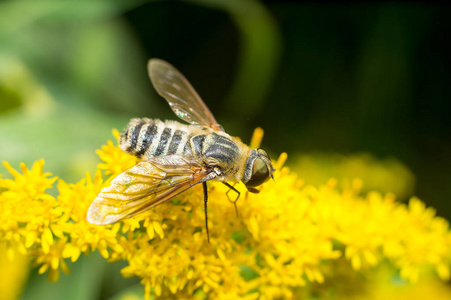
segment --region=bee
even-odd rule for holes
[[[204,193],[205,218],[207,236],[209,241],[207,208],[208,196],[207,181],[220,181],[239,194],[239,192],[230,184],[242,181],[250,192],[257,193],[257,187],[273,177],[274,170],[268,155],[263,149],[251,149],[239,140],[225,132],[189,82],[175,67],[160,59],[151,59],[148,64],[148,70],[151,81],[158,94],[164,98],[178,117],[190,125],[174,121],[143,118],[135,118],[130,121],[126,130],[121,133],[120,149],[137,157],[141,161],[112,179],[110,186],[103,188],[89,207],[87,219],[90,223],[100,225],[111,224],[144,212],[168,200],[198,184],[202,184]]]

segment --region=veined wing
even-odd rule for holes
[[[224,131],[222,127],[218,124],[213,115],[197,93],[187,79],[174,67],[170,64],[160,59],[150,59],[148,65],[148,72],[153,85],[157,91],[159,95],[166,99],[172,109],[178,117],[187,122],[194,125],[199,125],[203,127],[211,128],[217,131]]]
[[[90,206],[88,211],[87,218],[88,222],[99,225],[111,224],[126,218],[134,216],[166,201],[198,183],[214,178],[212,173],[207,173],[205,169],[196,164],[189,164],[186,160],[177,160],[183,162],[179,165],[171,164],[164,166],[151,161],[141,162],[129,169],[121,173],[111,181],[111,185],[102,189]],[[175,159],[172,162],[178,161]]]

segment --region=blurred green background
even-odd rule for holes
[[[333,170],[332,165],[348,157],[371,154],[371,159],[381,163],[394,159],[413,173],[410,190],[399,197],[403,200],[414,194],[438,210],[438,214],[451,219],[451,130],[450,109],[451,49],[448,42],[451,31],[451,6],[422,3],[322,3],[267,1],[194,0],[190,1],[6,1],[0,2],[0,159],[8,161],[16,168],[21,161],[29,165],[40,158],[46,158],[46,170],[70,182],[77,182],[86,171],[93,172],[98,162],[95,150],[112,138],[111,128],[123,129],[131,117],[176,119],[166,102],[156,95],[147,76],[146,61],[153,57],[165,59],[185,74],[228,133],[249,142],[253,129],[258,126],[266,130],[263,145],[275,158],[280,152],[288,151],[288,163],[308,182],[309,174],[302,172],[306,155],[323,165],[325,170]],[[124,287],[110,284],[94,294],[73,299],[107,298]],[[32,274],[23,299],[38,299],[33,284],[42,279]],[[119,277],[119,266],[107,276]],[[73,272],[84,272],[82,263]],[[58,285],[62,291],[67,288],[62,280]],[[5,175],[6,170],[1,166],[0,173]]]

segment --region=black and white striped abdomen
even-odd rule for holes
[[[191,136],[189,129],[189,125],[185,125],[174,121],[163,121],[144,118],[145,119],[132,119],[129,124],[127,129],[121,135],[120,146],[122,150],[141,158],[143,155],[148,156],[160,156],[178,154],[191,154],[191,150],[189,146],[189,140]]]

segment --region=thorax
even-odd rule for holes
[[[217,180],[222,181],[228,181],[237,182],[241,179],[244,172],[244,165],[249,151],[248,147],[237,139],[223,132],[218,132],[212,131],[205,134],[194,136],[191,139],[191,146],[194,155],[199,162],[208,168],[219,167],[222,172],[222,176],[218,176]]]

